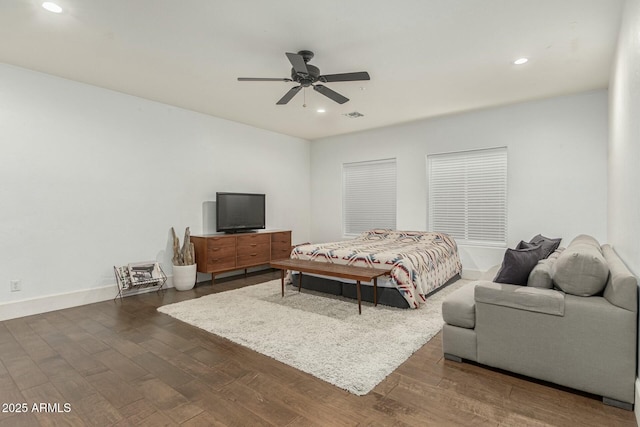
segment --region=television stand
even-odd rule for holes
[[[252,230],[248,232],[228,234],[191,235],[191,241],[194,245],[196,257],[197,271],[203,273],[210,273],[214,282],[216,274],[237,270],[246,270],[251,267],[267,265],[272,261],[282,259],[289,259],[291,251],[291,230],[263,231]]]

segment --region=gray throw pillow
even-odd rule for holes
[[[533,248],[537,246],[541,246],[539,244],[529,243],[531,242],[520,241],[516,247],[515,249],[517,250],[524,249],[528,249]]]
[[[531,248],[521,249],[507,249],[505,253],[502,265],[493,282],[518,285],[526,285],[531,271],[536,265],[541,258],[542,254],[542,246],[539,245]]]
[[[561,242],[562,238],[549,238],[538,234],[531,239],[529,243],[536,245],[542,245],[542,259],[546,258],[556,250],[559,246]]]

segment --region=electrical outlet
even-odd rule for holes
[[[11,280],[10,283],[10,291],[13,292],[21,291],[21,281],[19,280]]]

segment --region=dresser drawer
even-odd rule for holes
[[[277,249],[272,247],[271,252],[271,259],[273,260],[286,259],[290,258],[291,250],[291,248],[289,247]]]
[[[228,257],[236,257],[236,247],[232,245],[233,246],[219,246],[209,247],[207,254],[207,259],[219,258]]]
[[[289,232],[277,232],[271,234],[271,240],[272,244],[283,244],[289,246],[291,245],[291,233]]]
[[[270,246],[268,242],[266,243],[259,243],[253,244],[246,246],[238,246],[236,253],[238,257],[249,255],[256,256],[253,254],[266,254],[268,258],[270,250]]]
[[[274,260],[282,259],[286,259],[290,257],[291,249],[291,231],[286,231],[284,232],[276,232],[271,235],[271,259]]]
[[[270,234],[255,234],[251,234],[239,236],[237,238],[237,244],[238,248],[243,247],[254,247],[257,245],[264,244],[269,245],[270,241]]]
[[[231,256],[229,257],[209,257],[207,264],[207,271],[211,272],[216,271],[222,270],[229,269],[236,267],[236,256]]]
[[[268,248],[265,250],[252,252],[240,255],[240,253],[237,257],[237,265],[238,267],[254,265],[268,264],[270,260],[270,254]]]
[[[234,247],[236,243],[236,239],[235,236],[221,236],[217,237],[207,237],[207,249],[211,250],[211,249],[215,248],[228,247]]]
[[[272,251],[277,250],[285,250],[289,251],[291,250],[291,246],[289,242],[272,242],[271,245]]]

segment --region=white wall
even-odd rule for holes
[[[609,92],[610,135],[609,142],[609,154],[608,233],[610,242],[629,268],[637,277],[640,273],[640,194],[637,187],[640,182],[640,14],[640,0],[627,0],[624,9],[616,54],[613,64]],[[639,396],[640,380],[636,378],[636,420],[640,422]]]
[[[311,146],[312,241],[340,240],[342,236],[341,173],[342,163],[396,157],[398,170],[397,229],[425,230],[427,213],[426,154],[504,146],[508,146],[508,244],[512,246],[539,233],[552,237],[564,237],[564,244],[580,233],[591,234],[601,241],[606,241],[607,207],[607,91],[597,91],[443,117],[314,141]],[[460,247],[463,267],[468,272],[486,269],[501,262],[504,249]]]
[[[637,188],[640,181],[640,0],[628,0],[624,10],[616,56],[612,70],[610,86],[610,108],[609,179],[608,230],[610,241],[627,265],[636,275],[640,274],[640,193]]]
[[[171,272],[169,229],[174,226],[180,235],[189,225],[194,235],[202,232],[202,202],[215,199],[215,191],[261,192],[267,194],[267,228],[293,229],[293,242],[309,241],[310,205],[309,192],[310,142],[303,140],[35,72],[0,64],[0,201],[0,302],[0,320],[7,303],[110,286],[115,283],[112,266],[153,259],[161,261],[167,273]],[[9,292],[9,282],[14,279],[22,280],[22,292]],[[91,302],[91,297],[85,293],[82,301]],[[116,296],[109,287],[108,295]]]

